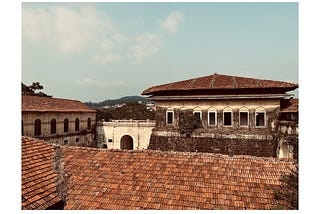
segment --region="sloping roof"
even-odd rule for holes
[[[266,88],[281,88],[289,90],[293,90],[299,86],[297,84],[286,82],[270,80],[263,80],[259,79],[242,77],[217,74],[206,76],[172,83],[155,86],[149,88],[143,91],[142,95],[149,95],[161,91],[189,90],[210,89],[248,89],[259,88],[257,89]]]
[[[53,146],[42,141],[31,138],[26,137],[22,137],[22,209],[45,209],[53,205],[61,200],[57,193],[56,184],[56,179],[57,175],[54,171],[54,156],[55,150]]]
[[[29,111],[42,112],[96,112],[96,110],[94,110],[88,107],[79,101],[66,99],[57,98],[45,97],[22,95],[22,111],[25,112]]]
[[[293,99],[287,100],[285,102],[281,103],[281,112],[285,113],[298,112],[299,103],[299,99],[295,99],[297,98]]]
[[[273,209],[276,205],[274,190],[279,188],[279,178],[284,173],[288,173],[293,166],[292,162],[278,160],[274,158],[262,158],[246,156],[231,156],[203,153],[162,152],[149,150],[139,151],[128,151],[73,147],[63,147],[68,189],[65,209]]]

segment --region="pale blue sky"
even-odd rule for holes
[[[140,95],[143,90],[154,85],[162,84],[202,76],[210,75],[215,73],[284,81],[298,82],[298,3],[215,3],[210,3],[26,3],[22,3],[22,81],[28,85],[37,80],[45,86],[45,92],[56,97],[75,99],[83,101],[101,101],[131,95]]]

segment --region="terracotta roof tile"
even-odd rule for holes
[[[225,75],[215,74],[212,75],[181,81],[151,87],[142,92],[143,95],[149,95],[161,91],[168,91],[179,90],[183,91],[187,90],[210,89],[243,89],[264,88],[280,88],[289,89],[293,90],[299,86],[296,84],[287,82],[270,80],[263,80],[254,78],[250,78]]]
[[[54,171],[53,165],[54,157],[54,146],[31,138],[26,137],[22,137],[22,209],[45,209],[58,202],[61,200],[56,191],[56,184],[55,182],[57,174]]]
[[[293,166],[292,162],[279,160],[272,158],[262,158],[246,156],[231,156],[213,154],[148,151],[126,151],[70,147],[62,147],[65,161],[65,169],[68,175],[68,189],[66,209],[188,209],[270,209],[276,205],[274,190],[280,186],[279,178],[284,173],[288,173]]]
[[[57,112],[55,111],[62,112],[96,112],[96,110],[94,110],[88,107],[79,101],[66,99],[57,98],[43,97],[36,96],[22,95],[22,110],[23,112],[27,111],[46,112]]]

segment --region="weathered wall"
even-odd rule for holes
[[[147,149],[149,143],[152,130],[155,126],[155,122],[146,120],[146,121],[140,120],[142,121],[136,120],[118,120],[110,122],[98,122],[97,127],[98,147],[102,147],[107,144],[107,148],[120,149],[120,144],[122,136],[129,135],[133,140],[133,149]]]
[[[240,155],[269,156],[276,157],[278,144],[275,140],[274,136],[275,128],[275,122],[279,112],[280,104],[279,100],[221,100],[207,101],[196,100],[192,101],[163,101],[157,102],[156,122],[156,126],[152,133],[148,149],[160,150],[191,151],[219,153],[233,155]],[[187,114],[191,114],[195,110],[201,110],[202,114],[201,127],[193,130],[191,135],[181,134],[181,118]],[[256,127],[255,122],[255,113],[257,108],[264,108],[266,115],[266,127]],[[223,112],[226,107],[232,108],[232,127],[227,127],[223,126]],[[240,126],[239,119],[240,110],[244,107],[249,111],[249,123],[247,127]],[[216,111],[217,123],[215,126],[208,126],[208,111],[213,109]],[[174,125],[166,125],[166,113],[167,109],[174,110]]]
[[[154,132],[151,136],[150,143],[148,149],[156,150],[169,151],[169,150],[178,151],[202,152],[217,153],[232,155],[248,155],[270,157],[276,157],[277,142],[276,144],[271,135],[241,135],[236,135],[204,134],[194,133],[189,137],[180,135],[179,133],[174,134],[172,133],[166,135],[165,133]]]
[[[276,140],[278,143],[277,153],[279,158],[291,158],[298,159],[298,137],[299,133],[298,122],[296,121],[286,121],[282,120],[277,123],[276,133],[275,136]]]
[[[96,113],[75,113],[53,112],[22,112],[23,135],[28,136],[35,137],[40,139],[44,139],[48,142],[63,145],[91,146],[94,141],[94,133],[95,121]],[[34,136],[34,124],[36,119],[41,119],[41,136]],[[52,118],[56,120],[56,134],[50,134],[51,126],[51,122]],[[69,131],[64,133],[64,119],[69,119]],[[76,118],[79,118],[79,131],[75,131],[75,122]],[[91,129],[87,131],[87,120],[90,116],[91,120]]]

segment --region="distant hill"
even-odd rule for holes
[[[107,106],[111,106],[110,107],[124,103],[128,103],[137,102],[141,101],[143,103],[141,104],[146,104],[147,101],[145,97],[139,96],[127,96],[117,99],[110,99],[100,102],[95,103],[91,102],[84,102],[84,104],[92,108],[103,108]]]

